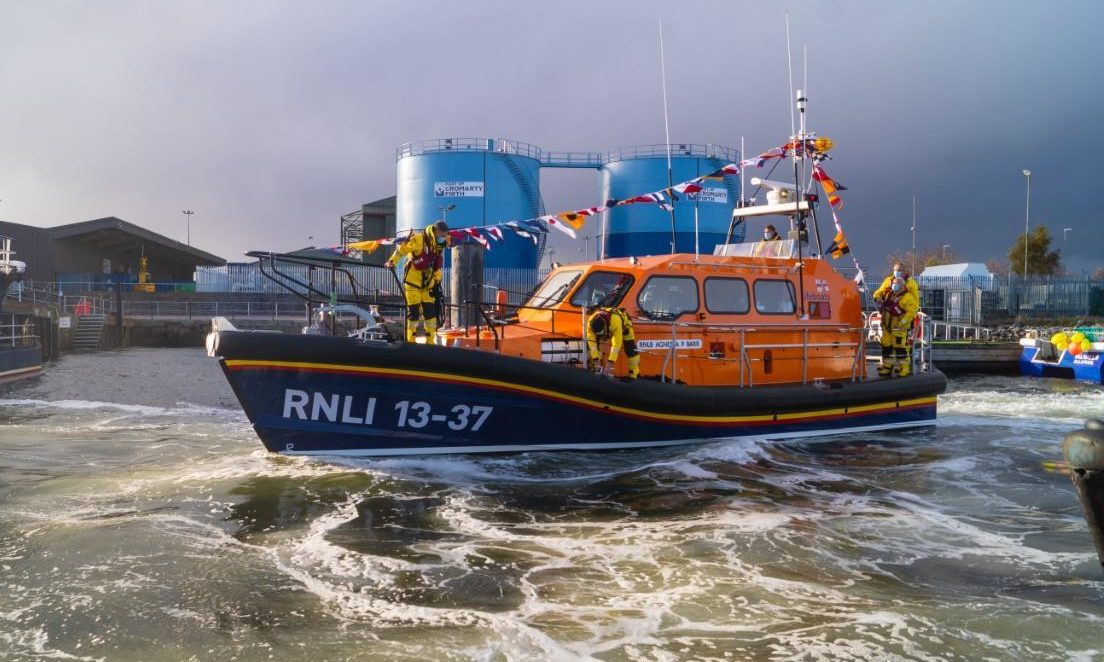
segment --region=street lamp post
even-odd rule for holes
[[[1068,233],[1072,231],[1073,228],[1063,228],[1063,243],[1065,243],[1066,242]]]
[[[187,245],[190,246],[190,218],[195,212],[191,210],[183,210],[182,213],[186,215],[187,223]]]
[[[912,247],[911,274],[916,274],[916,214],[916,198],[915,194],[912,198],[912,227],[910,228],[912,233]]]
[[[447,213],[452,210],[456,207],[455,203],[447,205],[439,205],[439,210],[441,213],[441,220],[447,223]]]
[[[1028,168],[1023,170],[1026,181],[1025,225],[1025,244],[1024,271],[1023,275],[1026,281],[1028,273],[1029,222],[1030,202],[1030,190],[1031,172]]]
[[[951,245],[949,244],[943,244],[942,247],[942,258],[944,262],[946,261],[946,257],[947,249],[951,247]]]

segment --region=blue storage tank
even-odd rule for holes
[[[726,164],[740,161],[738,150],[714,145],[686,144],[671,144],[672,177],[668,180],[667,145],[647,145],[628,148],[607,153],[601,171],[602,193],[604,199],[622,199],[666,188],[670,182],[677,184],[714,171]],[[711,254],[715,245],[724,242],[732,213],[740,194],[738,176],[727,176],[720,180],[708,180],[702,184],[706,189],[696,202],[683,195],[675,204],[675,252],[693,253],[695,248],[694,223],[695,205],[698,209],[699,244],[702,254]],[[607,212],[605,256],[616,257],[667,254],[671,252],[671,215],[656,204],[635,204],[612,208]],[[743,242],[743,224],[737,227],[732,242]]]
[[[451,228],[475,227],[512,220],[531,219],[542,213],[539,183],[541,149],[527,143],[512,140],[447,138],[404,144],[397,151],[396,229],[400,235],[410,229],[421,230],[442,216],[442,207],[456,205],[447,214],[446,220]],[[529,240],[507,232],[503,242],[493,242],[483,261],[487,268],[535,268],[539,257],[537,247]]]

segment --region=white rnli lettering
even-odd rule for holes
[[[294,389],[286,389],[283,412],[282,416],[285,418],[291,418],[291,413],[294,409],[297,413],[297,417],[301,420],[308,419],[305,410],[305,406],[309,400],[309,394],[305,391]]]
[[[328,397],[319,392],[315,392],[313,395],[311,419],[316,421],[320,419],[320,415],[324,414],[327,420],[333,422],[337,422],[338,409],[340,396],[336,394]]]
[[[316,421],[361,425],[373,425],[376,406],[376,398],[372,397],[363,402],[353,395],[332,394],[314,391],[313,392],[289,388],[285,390],[282,414],[283,418]],[[363,416],[355,415],[360,411],[364,411]],[[308,415],[308,404],[311,410]]]

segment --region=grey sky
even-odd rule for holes
[[[395,191],[394,148],[403,141],[447,137],[512,137],[555,150],[594,150],[664,141],[656,18],[664,19],[672,140],[738,145],[743,134],[749,154],[783,143],[790,130],[784,14],[790,12],[796,77],[800,81],[801,47],[808,46],[810,128],[837,141],[828,171],[849,188],[841,220],[860,261],[880,269],[886,251],[910,247],[911,195],[919,196],[919,246],[950,244],[953,252],[971,261],[1003,256],[1024,225],[1024,167],[1033,170],[1031,222],[1048,224],[1070,267],[1099,266],[1104,233],[1096,197],[1095,158],[1104,147],[1098,125],[1102,96],[1104,2],[1094,2],[662,2],[218,2],[214,1],[66,2],[1,0],[0,22],[0,219],[46,226],[113,215],[184,240],[184,209],[192,209],[192,244],[233,260],[249,249],[335,244],[340,214]],[[544,201],[556,211],[596,203],[598,178],[590,171],[544,173]],[[1061,227],[1075,228],[1063,246]]]

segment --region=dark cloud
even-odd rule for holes
[[[1101,89],[1098,78],[1104,59],[1096,30],[1104,14],[1099,2],[839,2],[743,3],[699,0],[684,2],[574,2],[551,3],[469,2],[6,2],[0,12],[0,219],[46,226],[112,214],[182,239],[185,208],[194,209],[192,243],[232,258],[248,248],[296,248],[312,234],[318,242],[336,241],[338,215],[395,190],[394,148],[404,141],[448,136],[512,137],[553,149],[595,150],[664,140],[656,19],[663,16],[673,140],[737,145],[744,135],[749,153],[782,143],[790,130],[784,11],[790,14],[796,84],[801,84],[803,46],[807,46],[811,128],[837,140],[830,172],[849,187],[842,218],[855,252],[866,263],[879,267],[885,252],[909,247],[912,195],[918,196],[922,248],[950,244],[954,253],[973,261],[1002,256],[1024,226],[1024,167],[1033,170],[1032,223],[1046,223],[1060,240],[1062,226],[1075,228],[1063,252],[1074,267],[1095,267],[1104,230],[1093,202]],[[543,195],[550,208],[593,204],[599,179],[577,173],[547,173]]]

